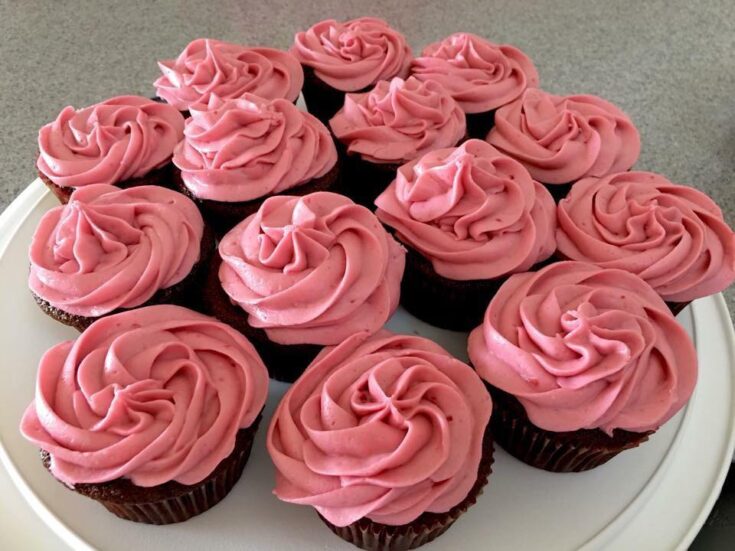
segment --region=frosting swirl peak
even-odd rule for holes
[[[264,329],[270,340],[282,344],[336,344],[358,331],[376,332],[385,322],[398,306],[401,279],[405,263],[405,252],[383,228],[377,218],[367,209],[338,194],[319,192],[300,197],[279,195],[268,198],[257,212],[232,229],[220,242],[219,251],[223,261],[218,275],[225,293],[249,314],[248,323],[253,327]]]
[[[48,350],[41,360],[38,371],[35,398],[23,416],[20,429],[26,438],[50,454],[50,470],[57,479],[68,484],[106,482],[124,477],[140,488],[155,486],[171,481],[191,486],[205,479],[233,450],[238,429],[250,427],[264,406],[268,384],[267,371],[254,348],[241,334],[209,317],[177,306],[161,305],[138,309],[103,318],[95,322],[75,340],[61,343]]]
[[[650,286],[637,276],[621,270],[606,269],[580,262],[558,262],[539,271],[512,275],[501,287],[489,305],[482,325],[471,333],[468,345],[470,358],[480,376],[494,386],[516,397],[524,407],[530,420],[541,429],[559,432],[599,428],[610,435],[616,428],[640,433],[657,429],[678,411],[692,395],[697,375],[697,358],[693,344],[683,327],[679,325],[663,301]]]
[[[475,482],[482,453],[482,441],[491,413],[491,400],[481,381],[469,366],[452,357],[438,345],[421,337],[396,335],[383,331],[369,338],[364,334],[355,334],[338,346],[323,351],[284,396],[273,417],[267,437],[268,450],[276,466],[276,495],[284,501],[314,506],[327,520],[338,526],[344,526],[364,517],[383,524],[398,525],[410,523],[424,512],[446,512],[465,498]]]
[[[549,192],[540,184],[534,181],[521,164],[502,154],[486,142],[479,140],[467,140],[460,147],[436,150],[399,168],[397,177],[375,202],[378,208],[376,214],[381,221],[395,229],[400,240],[411,246],[431,261],[435,271],[444,277],[457,280],[491,279],[530,268],[534,264],[549,257],[555,250],[554,232],[556,225],[555,204]]]

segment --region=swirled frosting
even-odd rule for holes
[[[22,417],[21,430],[26,438],[51,455],[50,470],[57,479],[68,484],[106,482],[125,477],[139,487],[150,487],[173,481],[188,485],[203,481],[233,450],[238,429],[250,427],[263,407],[267,396],[268,378],[266,368],[250,342],[241,334],[216,320],[184,308],[160,304],[99,319],[75,340],[56,345],[45,353],[38,368],[35,398]]]
[[[248,322],[252,327],[264,329],[269,339],[280,344],[337,344],[353,333],[361,331],[377,332],[398,306],[401,279],[405,263],[405,251],[383,228],[377,218],[367,209],[354,203],[344,196],[327,192],[318,192],[301,197],[275,196],[267,199],[258,211],[230,231],[220,242],[219,252],[223,262],[218,275],[223,288],[232,301],[248,313]]]
[[[80,187],[92,184],[113,184],[134,178],[139,178],[169,162],[175,146],[183,138],[184,118],[178,111],[170,106],[137,96],[119,96],[79,110],[69,106],[65,107],[54,121],[42,127],[38,135],[39,156],[37,160],[37,169],[55,184],[62,187]]]
[[[337,138],[346,145],[348,152],[358,154],[363,158],[374,163],[402,163],[416,158],[433,149],[455,146],[465,134],[466,123],[463,111],[442,86],[433,81],[422,82],[412,77],[406,80],[396,77],[389,81],[380,81],[371,91],[361,94],[347,94],[343,108],[330,120],[330,126]]]
[[[452,357],[435,343],[421,337],[396,335],[383,331],[367,340],[365,334],[354,335],[338,346],[323,351],[284,396],[275,413],[268,431],[267,447],[277,469],[275,495],[284,501],[314,506],[328,521],[339,527],[365,517],[382,524],[401,525],[409,523],[425,512],[444,513],[463,500],[476,481],[485,429],[491,414],[491,400],[478,377],[467,365]]]
[[[468,349],[471,360],[481,377],[494,386],[515,396],[523,405],[531,422],[543,429],[558,432],[586,429],[600,429],[611,435],[616,428],[640,433],[657,429],[678,411],[691,396],[697,376],[697,359],[693,344],[683,327],[676,322],[663,301],[647,283],[629,272],[603,268],[580,262],[558,262],[541,270],[511,276],[495,295],[486,312],[483,323],[470,334]]]
[[[297,59],[290,53],[270,48],[260,47],[251,48],[214,39],[197,39],[190,42],[176,59],[159,61],[158,65],[163,75],[154,82],[158,96],[183,112],[196,104],[207,104],[213,93],[224,99],[238,98],[249,92],[267,99],[283,98],[295,102],[303,85],[303,71]]]
[[[661,175],[645,172],[628,172],[609,175],[603,178],[588,178],[575,183],[568,197],[561,201],[558,211],[559,225],[557,235],[559,251],[567,258],[586,261],[608,268],[619,268],[636,274],[646,281],[667,301],[684,302],[722,291],[735,281],[735,233],[726,223],[718,206],[705,194],[691,187],[673,184]]]
[[[34,233],[29,252],[30,264],[29,287],[36,295],[62,311],[75,315],[94,317],[105,315],[119,308],[133,308],[146,302],[159,290],[175,285],[187,276],[200,256],[204,225],[200,213],[191,200],[179,193],[157,186],[139,186],[123,190],[109,185],[99,184],[82,187],[74,191],[68,204],[51,209],[43,216]]]
[[[247,93],[241,99],[222,100],[213,94],[206,109],[193,108],[187,121],[183,139],[174,151],[173,162],[180,169],[184,185],[198,198],[227,202],[248,201],[270,194],[279,193],[324,175],[338,162],[336,148],[326,127],[313,116],[300,110],[292,103],[283,99],[267,100]]]
[[[415,249],[431,261],[435,271],[445,277],[457,280],[490,279],[529,268],[534,264],[549,257],[555,251],[556,208],[550,193],[540,184],[532,180],[526,169],[519,163],[500,153],[483,140],[469,140],[456,148],[435,150],[399,168],[396,178],[376,200],[378,219],[396,230],[398,238]]]
[[[544,183],[553,184],[569,183],[588,176],[601,176],[630,169],[637,160],[640,152],[640,137],[638,131],[626,114],[614,105],[598,97],[589,95],[555,96],[538,89],[528,88],[521,97],[497,110],[495,116],[495,125],[486,139],[500,150],[524,164],[534,178]]]
[[[522,51],[510,45],[499,45],[471,33],[455,33],[440,41],[429,45],[422,52],[411,64],[411,75],[420,80],[435,80],[445,87],[466,113],[479,113],[493,110],[516,99],[529,87],[536,88],[539,84],[539,76],[533,63]]]
[[[386,80],[395,76],[406,77],[412,56],[410,48],[403,35],[390,27],[384,20],[371,17],[363,17],[341,22],[331,19],[319,22],[304,32],[297,33],[290,51],[302,64],[312,68],[317,77],[335,89],[347,92],[354,92],[374,84],[380,80]]]

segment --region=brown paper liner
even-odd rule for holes
[[[160,525],[183,522],[210,509],[225,497],[239,479],[248,460],[256,432],[261,418],[260,414],[250,427],[238,431],[233,452],[219,463],[212,473],[198,484],[189,486],[172,481],[157,486],[146,488],[136,486],[126,479],[119,479],[104,483],[94,484],[78,484],[73,488],[76,492],[97,501],[114,514],[123,519],[141,523]],[[50,457],[46,452],[42,452],[42,460],[47,469],[50,465]]]
[[[136,308],[161,304],[174,304],[190,308],[197,311],[201,310],[201,289],[205,281],[211,258],[215,253],[215,239],[212,230],[205,226],[200,249],[200,259],[195,263],[190,272],[182,281],[170,287],[158,290],[150,299]],[[131,309],[119,308],[108,313],[103,316],[93,317],[74,315],[52,305],[46,300],[31,292],[36,302],[43,311],[49,316],[63,324],[73,327],[81,332],[102,317],[116,314]]]
[[[477,479],[465,499],[445,513],[424,513],[409,524],[396,526],[374,522],[366,517],[344,527],[337,527],[320,515],[321,520],[338,536],[357,547],[370,551],[403,551],[413,549],[432,541],[448,530],[457,519],[476,503],[484,488],[492,471],[493,457],[493,438],[489,426],[483,438],[483,451],[479,466]]]
[[[160,168],[153,170],[144,176],[137,178],[133,178],[113,184],[117,187],[124,189],[132,187],[147,185],[155,185],[173,190],[173,164],[170,162]],[[62,204],[68,203],[72,193],[77,188],[59,186],[50,180],[46,175],[39,171],[38,176]]]
[[[531,423],[521,403],[514,397],[496,388],[486,384],[493,398],[493,412],[491,423],[493,434],[496,440],[505,450],[518,459],[531,466],[553,472],[580,472],[589,470],[604,464],[622,451],[636,447],[647,440],[654,431],[638,433],[618,429],[614,430],[612,437],[600,430],[585,429],[568,432],[555,432],[544,430]]]
[[[229,325],[247,337],[257,350],[268,370],[270,378],[289,383],[294,382],[322,349],[322,345],[306,344],[282,345],[269,340],[265,331],[261,329],[251,327],[247,322],[248,314],[241,308],[232,302],[221,286],[218,275],[221,259],[220,254],[215,254],[212,259],[206,280],[203,289],[203,310],[210,315]]]

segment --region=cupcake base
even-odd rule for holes
[[[494,125],[495,110],[485,111],[487,112],[475,113],[465,113],[466,118],[467,132],[469,138],[475,138],[485,140],[488,134]]]
[[[257,350],[268,370],[270,377],[278,381],[292,383],[299,377],[322,349],[322,345],[308,344],[299,344],[287,345],[279,344],[269,340],[265,331],[261,329],[251,327],[247,321],[248,314],[237,305],[233,304],[229,297],[221,287],[218,274],[221,263],[219,255],[215,254],[212,260],[205,284],[203,288],[203,307],[206,312],[232,327],[247,337]]]
[[[676,316],[688,306],[693,301],[688,301],[684,302],[665,302],[674,316]]]
[[[205,280],[211,257],[214,255],[215,241],[213,232],[205,226],[201,244],[199,260],[195,263],[190,272],[182,281],[170,287],[158,290],[149,300],[135,308],[159,304],[174,304],[187,307],[196,310],[201,310],[200,297],[200,290]],[[73,327],[81,332],[102,317],[119,313],[131,308],[119,308],[108,313],[103,316],[91,317],[72,314],[52,305],[46,300],[31,292],[36,302],[45,314],[66,325]]]
[[[537,427],[529,420],[524,407],[515,397],[496,388],[486,384],[493,400],[493,414],[491,420],[493,434],[499,445],[516,458],[531,466],[553,472],[580,472],[589,470],[604,464],[621,452],[638,446],[647,440],[654,431],[639,433],[616,429],[611,436],[598,429],[585,429],[567,432],[552,432]]]
[[[212,473],[199,483],[194,485],[184,485],[174,481],[147,488],[136,486],[128,479],[117,479],[109,482],[94,484],[83,483],[74,485],[73,490],[100,503],[112,513],[123,519],[141,523],[160,525],[183,522],[210,509],[225,497],[239,480],[250,455],[254,437],[261,418],[260,414],[250,427],[238,431],[233,452],[219,463]],[[42,451],[42,460],[45,467],[50,469],[50,455]]]
[[[493,442],[489,426],[483,441],[483,453],[478,469],[477,480],[465,499],[445,513],[424,513],[409,524],[396,526],[374,522],[366,517],[344,527],[337,527],[320,515],[321,520],[337,535],[346,541],[360,548],[370,551],[404,551],[416,548],[432,541],[447,531],[456,520],[474,504],[482,493],[492,469],[493,457]]]
[[[346,92],[335,89],[328,84],[317,77],[312,67],[302,64],[302,68],[304,73],[304,83],[302,91],[308,112],[316,117],[329,128],[329,121],[343,106]],[[359,90],[350,93],[363,93],[369,90],[371,86]]]
[[[358,155],[347,153],[346,149],[341,143],[337,142],[337,149],[343,165],[343,177],[340,192],[348,197],[358,204],[366,207],[374,212],[376,208],[374,201],[390,184],[396,177],[397,170],[402,165],[398,163],[391,163],[383,164],[370,162],[363,159]]]
[[[573,182],[569,183],[557,184],[543,184],[546,188],[551,194],[553,198],[555,203],[559,204],[558,203],[567,196],[572,187]]]
[[[155,185],[166,188],[173,189],[172,181],[173,173],[173,164],[169,162],[164,166],[154,170],[139,178],[133,178],[115,183],[114,186],[124,189],[132,187],[147,185]],[[53,182],[44,174],[39,171],[37,175],[62,204],[68,203],[72,193],[77,188],[59,186]]]
[[[180,171],[176,169],[173,177],[174,189],[184,194],[195,202],[207,223],[214,229],[218,236],[222,236],[240,222],[257,211],[263,203],[270,195],[249,201],[233,202],[224,202],[198,198],[187,188],[182,179]],[[305,183],[286,190],[278,195],[285,195],[302,196],[321,191],[335,191],[339,187],[340,177],[340,165],[339,161],[324,175]]]

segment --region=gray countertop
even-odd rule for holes
[[[2,122],[0,137],[0,211],[35,177],[36,133],[39,127],[54,118],[63,105],[84,106],[110,96],[128,93],[153,95],[152,83],[158,73],[156,59],[175,57],[192,38],[207,36],[249,44],[288,48],[296,31],[327,17],[341,19],[363,15],[379,15],[406,34],[415,50],[454,31],[467,31],[519,46],[536,62],[543,88],[558,94],[591,93],[607,98],[622,107],[632,118],[642,134],[643,149],[637,168],[661,172],[675,182],[690,184],[708,193],[721,206],[730,225],[735,224],[735,194],[731,192],[735,167],[735,8],[734,0],[612,1],[468,0],[464,1],[374,0],[368,13],[365,2],[332,0],[319,2],[297,0],[171,1],[84,2],[16,1],[0,0],[0,90]],[[729,488],[695,547],[710,549],[735,535],[735,483],[728,483]],[[735,311],[735,295],[732,290],[726,292],[731,312]]]

